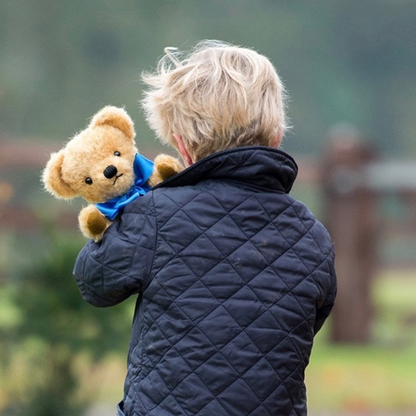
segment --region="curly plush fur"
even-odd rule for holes
[[[50,158],[43,172],[42,179],[46,190],[57,198],[64,199],[70,199],[80,196],[91,204],[83,208],[79,215],[79,226],[84,235],[97,241],[101,240],[103,233],[111,223],[93,204],[107,201],[117,196],[123,195],[133,186],[135,177],[133,166],[135,156],[138,151],[134,141],[135,137],[134,125],[131,119],[124,109],[107,105],[95,115],[86,129],[82,131],[69,141],[63,149],[56,153],[52,153]],[[182,164],[176,159],[168,155],[160,154],[155,159],[154,170],[148,181],[148,185],[152,187],[184,169]],[[110,179],[104,175],[104,170],[110,166],[116,167],[118,174]]]

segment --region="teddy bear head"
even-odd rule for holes
[[[79,133],[67,143],[65,147],[57,153],[53,153],[43,172],[42,180],[47,191],[58,198],[69,199],[80,196],[90,203],[100,203],[125,193],[133,185],[135,177],[133,164],[137,150],[134,140],[135,134],[133,122],[124,109],[108,105],[98,112],[92,119],[87,128]]]

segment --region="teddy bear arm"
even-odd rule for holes
[[[80,211],[79,218],[79,226],[83,234],[88,238],[94,239],[96,241],[100,241],[104,232],[108,227],[112,223],[106,219],[100,211],[93,205],[89,205]]]
[[[180,172],[184,169],[182,164],[175,158],[171,156],[163,154],[159,154],[155,159],[154,162],[154,169],[152,174],[149,180],[149,185],[154,186],[163,181]]]

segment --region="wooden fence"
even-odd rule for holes
[[[324,190],[324,221],[331,234],[336,250],[336,265],[338,280],[338,295],[332,318],[332,341],[340,343],[367,343],[371,337],[372,311],[371,291],[373,282],[380,263],[380,254],[379,247],[383,239],[387,237],[385,222],[380,209],[381,199],[387,195],[398,195],[407,197],[409,203],[416,203],[416,161],[407,160],[379,160],[371,147],[359,138],[343,135],[332,138],[328,151],[323,162],[323,174],[321,184]],[[416,236],[416,224],[408,218],[403,222],[408,232]]]
[[[298,186],[312,187],[319,190],[323,196],[321,217],[330,232],[336,248],[336,262],[339,291],[333,314],[331,337],[334,342],[343,343],[365,343],[370,340],[372,317],[371,290],[380,260],[378,248],[384,229],[379,206],[380,197],[389,193],[399,193],[408,197],[410,202],[416,202],[416,161],[386,161],[378,160],[373,149],[358,138],[347,135],[337,135],[330,140],[327,150],[320,160],[308,158],[297,158],[299,166]],[[16,176],[21,172],[34,173],[38,185],[41,170],[48,159],[51,152],[59,149],[59,144],[0,141],[0,229],[12,229],[25,230],[38,228],[39,220],[28,205],[16,203],[13,194],[13,186],[5,178],[13,171]],[[77,212],[73,210],[56,218],[60,225],[75,229]],[[416,236],[416,209],[414,215],[414,223],[406,223],[404,228]]]

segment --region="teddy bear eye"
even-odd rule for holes
[[[91,185],[93,182],[91,178],[90,177],[86,177],[88,178],[85,178],[85,183],[89,185]]]
[[[119,151],[115,151],[114,154],[114,155],[118,157],[122,155],[121,154]]]

